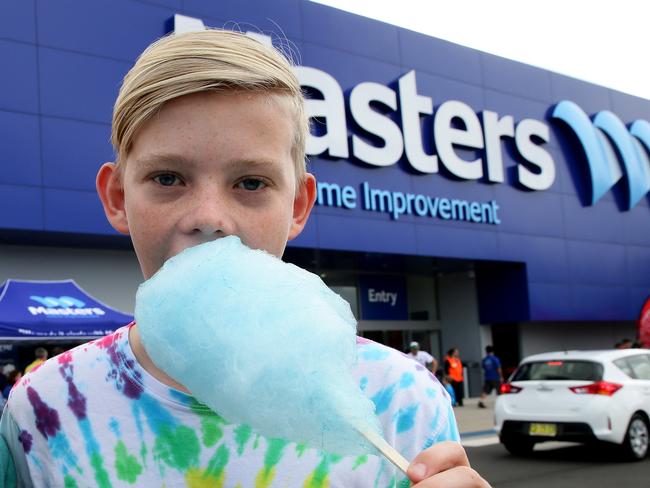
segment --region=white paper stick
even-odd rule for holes
[[[381,454],[405,474],[407,473],[407,470],[410,463],[395,449],[379,435],[373,431],[359,428],[358,430],[370,443],[374,445]]]

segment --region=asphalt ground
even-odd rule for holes
[[[487,398],[485,404],[488,408],[482,409],[478,407],[478,398],[469,398],[464,400],[464,407],[454,407],[454,413],[458,424],[459,430],[461,434],[469,434],[473,435],[479,433],[484,433],[487,431],[493,431],[494,427],[494,418],[493,407],[496,399],[495,395]]]
[[[615,451],[600,445],[588,446],[564,443],[546,443],[536,447],[534,452],[529,456],[521,458],[510,455],[500,444],[493,444],[481,447],[465,447],[472,467],[495,488],[611,488],[650,488],[650,458],[637,462],[625,462],[618,459]]]

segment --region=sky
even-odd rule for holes
[[[635,95],[650,100],[650,3],[645,0],[548,0],[542,1],[524,0],[311,0],[327,5],[494,54]]]

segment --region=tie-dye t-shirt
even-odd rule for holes
[[[406,487],[410,484],[389,462],[377,456],[340,457],[280,439],[268,439],[258,435],[249,426],[232,424],[211,411],[190,396],[162,384],[139,366],[129,345],[127,326],[104,338],[78,347],[48,361],[23,379],[13,390],[1,421],[1,432],[15,465],[19,486],[94,487],[225,487],[238,488],[295,487],[315,488],[326,487]],[[364,339],[358,339],[358,363],[352,372],[361,389],[375,404],[387,441],[409,459],[434,443],[444,440],[458,440],[458,434],[448,395],[437,381],[419,364],[397,351]]]

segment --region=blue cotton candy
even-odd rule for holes
[[[184,386],[199,400],[230,422],[247,424],[264,436],[290,440],[332,453],[344,455],[358,455],[377,452],[352,426],[381,433],[381,429],[371,401],[364,396],[352,376],[351,370],[356,360],[356,322],[347,302],[333,292],[315,275],[261,251],[248,249],[237,237],[231,236],[187,249],[171,259],[151,278],[141,285],[137,293],[135,316],[145,349],[157,367]]]

